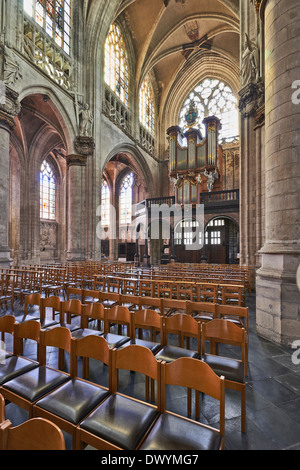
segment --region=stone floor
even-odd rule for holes
[[[255,328],[255,293],[246,300],[250,310],[249,321],[249,374],[247,378],[246,395],[246,433],[242,434],[240,430],[240,393],[232,391],[226,391],[226,413],[225,446],[226,450],[300,450],[300,365],[293,364],[292,357],[294,350],[274,344],[257,336]],[[124,393],[131,393],[135,396],[142,398],[144,378],[132,373],[124,373],[120,378],[120,391]],[[186,393],[178,388],[168,391],[168,403],[169,409],[185,414],[186,406]],[[201,415],[199,420],[216,426],[218,418],[210,400],[205,397],[201,405]],[[6,406],[6,418],[16,425],[27,419],[27,413],[12,403]],[[105,370],[95,363],[91,365],[91,379],[97,381],[101,377],[100,384],[105,374]],[[29,342],[23,354],[34,358],[35,350],[34,345]],[[48,364],[56,366],[56,352],[49,350],[48,355]],[[15,309],[16,318],[22,318],[23,308],[17,305]],[[70,436],[65,434],[67,448],[69,449],[71,444]],[[0,315],[10,313],[3,310]]]

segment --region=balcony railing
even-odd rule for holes
[[[222,202],[230,203],[228,202],[234,203],[238,203],[239,201],[239,189],[232,189],[234,190],[219,191],[202,193],[200,196],[200,200],[201,204],[224,203]]]

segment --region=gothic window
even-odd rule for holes
[[[70,56],[71,30],[71,0],[24,0],[24,12],[38,23],[55,42],[59,46]]]
[[[108,184],[106,180],[102,180],[101,197],[101,225],[104,226],[109,226],[110,222],[110,189]]]
[[[44,161],[41,167],[40,174],[40,218],[45,219],[55,220],[56,213],[55,208],[56,204],[55,183],[55,179],[51,168],[48,162]]]
[[[122,182],[121,186],[119,203],[120,217],[120,224],[130,224],[132,220],[132,191],[134,179],[132,173],[126,175]]]
[[[185,127],[185,115],[188,109],[191,99],[193,99],[198,109],[198,120],[202,134],[205,135],[205,130],[202,122],[205,117],[215,115],[221,120],[222,128],[220,132],[220,140],[231,141],[239,135],[239,117],[237,100],[231,88],[220,80],[210,79],[205,79],[191,92],[185,101],[181,110],[179,126],[183,128]]]
[[[129,83],[128,60],[124,41],[119,28],[116,24],[112,24],[109,31],[105,44],[105,82],[120,98],[123,103],[128,107],[128,91]]]
[[[146,77],[141,86],[139,97],[139,115],[141,124],[154,136],[155,130],[155,117],[154,100],[154,96],[153,89],[150,82],[149,77]]]

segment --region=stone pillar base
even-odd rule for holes
[[[277,247],[266,247],[261,251],[262,255],[262,267],[257,271],[256,284],[256,317],[257,333],[267,339],[286,346],[290,346],[294,340],[299,340],[300,336],[300,292],[297,286],[296,279],[296,274],[300,261],[300,249],[295,247],[283,247],[278,245]]]

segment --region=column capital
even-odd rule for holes
[[[65,156],[65,157],[67,164],[68,167],[73,166],[81,166],[85,167],[87,163],[87,159],[88,157],[87,155],[77,154],[72,154]]]
[[[93,154],[95,147],[95,142],[93,138],[88,136],[77,136],[74,143],[75,149],[77,153],[83,156],[88,156]]]
[[[21,109],[21,106],[19,100],[19,94],[6,85],[2,82],[0,89],[0,125],[4,126],[10,130],[14,129],[16,125],[14,117],[18,115]]]
[[[239,103],[239,109],[243,117],[256,116],[257,111],[262,109],[264,105],[265,87],[262,79],[260,79],[255,83],[250,83],[240,90],[239,93],[240,98]]]

